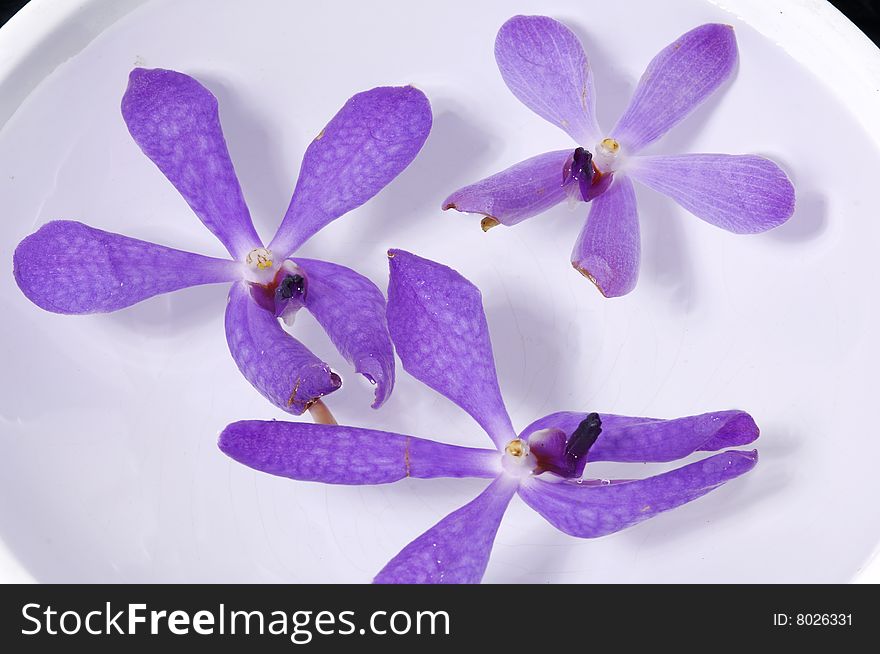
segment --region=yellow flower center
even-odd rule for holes
[[[620,144],[615,140],[611,138],[604,138],[600,143],[600,147],[607,151],[610,154],[616,154],[620,148]]]
[[[247,265],[253,269],[262,270],[267,270],[273,267],[272,253],[267,248],[257,248],[248,253],[246,260]]]

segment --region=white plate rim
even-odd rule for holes
[[[785,50],[791,57],[810,70],[849,110],[876,145],[880,148],[880,122],[875,119],[880,113],[880,49],[854,24],[826,0],[707,0],[712,4],[733,14]],[[0,130],[42,79],[85,47],[104,30],[148,0],[86,0],[74,3],[63,0],[31,0],[0,29],[0,105]],[[34,579],[8,549],[0,535],[0,583],[34,583]],[[880,543],[876,543],[872,554],[851,581],[857,583],[880,583]],[[29,64],[34,71],[24,79],[15,80],[14,75]],[[78,30],[70,30],[75,18]],[[816,48],[816,42],[823,43],[823,48]]]

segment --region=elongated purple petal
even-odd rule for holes
[[[602,294],[608,298],[623,296],[633,290],[638,279],[640,263],[640,232],[636,198],[631,181],[625,175],[617,175],[609,190],[593,200],[588,219],[577,240],[572,253],[572,265],[595,284]]]
[[[629,106],[610,134],[630,153],[637,152],[660,137],[689,114],[715,91],[733,72],[738,58],[735,34],[732,25],[705,24],[686,33],[659,53],[649,64],[638,85]]]
[[[317,260],[297,258],[296,263],[305,271],[308,281],[308,289],[305,306],[317,319],[342,355],[355,366],[355,370],[376,385],[374,408],[379,408],[391,393],[394,383],[394,353],[385,315],[386,305],[382,292],[367,278],[346,267]]]
[[[653,462],[665,462],[678,460],[697,451],[711,451],[746,445],[759,437],[759,430],[753,418],[745,411],[729,410],[668,420],[600,414],[601,422],[601,434],[589,450],[586,461]],[[576,412],[559,412],[541,418],[524,429],[520,437],[524,439],[539,431],[547,429],[559,429],[568,437],[589,414]]]
[[[571,30],[561,23],[546,16],[514,16],[502,26],[496,38],[495,57],[504,81],[517,98],[537,114],[566,131],[578,144],[591,146],[600,140],[600,132],[595,115],[595,95],[591,70],[587,57],[580,42]]]
[[[564,167],[571,154],[570,150],[545,153],[519,163],[501,172],[456,191],[443,202],[443,210],[454,209],[461,212],[481,214],[509,226],[541,213],[561,202],[567,197],[563,182]]]
[[[551,482],[532,477],[522,483],[519,493],[524,501],[557,528],[570,535],[583,538],[594,538],[610,534],[634,525],[658,514],[694,500],[752,469],[757,463],[757,451],[732,451],[720,453],[669,472],[645,479],[618,482],[609,484],[579,484],[574,481]]]
[[[298,480],[353,485],[390,483],[404,478],[465,477],[495,478],[500,472],[500,456],[498,451],[460,447],[388,432],[344,426],[276,421],[241,421],[230,425],[221,433],[218,445],[223,452],[238,462],[266,473]]]
[[[302,414],[315,400],[336,390],[341,386],[341,380],[330,368],[307,349],[304,345],[284,331],[273,313],[259,306],[252,297],[246,283],[234,284],[230,292],[225,321],[228,345],[239,369],[248,381],[262,394],[274,404],[283,410],[296,415]]]
[[[479,290],[457,272],[447,267],[401,250],[390,250],[390,275],[387,316],[391,336],[404,368],[416,378],[453,401],[472,416],[485,430],[500,448],[514,438],[513,428],[499,389],[488,328]]]
[[[15,250],[13,261],[13,274],[22,292],[33,302],[45,310],[65,314],[81,314],[109,312],[128,307],[152,296],[196,285],[232,281],[241,278],[241,266],[234,261],[210,258],[107,232],[74,221],[53,221],[42,226],[38,231],[24,239]]]
[[[382,569],[374,579],[375,584],[475,584],[480,582],[485,572],[499,525],[506,509],[517,487],[516,482],[505,476],[497,479],[473,501],[449,515],[409,544]]]
[[[795,189],[785,173],[771,160],[756,155],[687,154],[674,156],[635,157],[629,170],[633,177],[647,186],[670,197],[699,218],[731,232],[745,234],[764,232],[780,225],[791,217],[795,208]]]
[[[255,230],[230,158],[219,120],[217,100],[213,94],[192,77],[172,70],[135,68],[131,73],[128,87],[122,101],[122,115],[134,140],[177,189],[204,224],[215,234],[234,257],[243,261],[249,251],[262,245]]]
[[[421,91],[411,86],[401,87],[381,87],[357,94],[350,99],[312,142],[306,151],[294,193],[286,214],[269,248],[278,255],[287,256],[327,224],[364,203],[379,192],[410,164],[422,147],[431,129],[432,117],[430,103]]]

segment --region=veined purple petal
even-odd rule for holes
[[[344,426],[276,421],[241,421],[230,425],[221,433],[218,444],[221,450],[236,461],[262,472],[293,479],[338,484],[379,484],[393,482],[404,478],[465,477],[495,478],[500,472],[500,457],[498,451],[460,447],[388,432]]]
[[[432,117],[430,103],[421,91],[411,86],[401,87],[381,87],[357,94],[350,99],[311,143],[305,154],[294,193],[286,214],[269,248],[278,255],[287,256],[327,224],[364,203],[379,192],[410,164],[422,147],[431,129]]]
[[[514,438],[513,427],[500,394],[488,328],[482,305],[480,291],[457,272],[445,266],[401,250],[390,250],[390,275],[387,316],[392,339],[405,370],[464,409],[482,426],[496,444],[501,447]]]
[[[382,569],[374,579],[374,583],[385,584],[474,584],[480,582],[485,572],[499,525],[506,509],[517,487],[516,481],[506,476],[502,476],[497,479],[473,501],[449,515],[409,544]]]
[[[245,378],[262,394],[274,404],[283,410],[296,415],[302,414],[312,402],[338,389],[341,385],[341,380],[328,366],[314,355],[301,343],[283,330],[274,314],[259,306],[252,297],[245,282],[233,285],[228,300],[225,325],[228,344],[233,357]]]
[[[668,420],[600,414],[602,429],[601,434],[590,449],[587,457],[587,461],[652,462],[665,462],[678,460],[698,451],[711,451],[746,445],[759,437],[759,430],[753,418],[745,411],[729,410]],[[588,414],[576,412],[559,412],[541,418],[525,428],[519,438],[527,439],[534,433],[548,429],[558,429],[570,436]]]
[[[237,262],[206,257],[107,232],[73,221],[54,221],[46,224],[19,244],[14,253],[13,272],[20,289],[30,300],[45,310],[65,314],[80,314],[108,312],[128,307],[152,296],[196,285],[232,281],[241,278],[241,267]]]
[[[518,492],[525,502],[561,531],[576,537],[593,538],[610,534],[634,525],[658,514],[694,500],[752,469],[757,463],[757,451],[742,451],[730,450],[666,473],[640,480],[621,481],[609,484],[579,484],[572,480],[555,483],[533,477],[524,480]]]
[[[689,114],[715,91],[733,72],[738,58],[735,34],[732,25],[705,24],[686,33],[664,49],[651,61],[639,82],[629,106],[610,134],[630,153],[637,152],[660,137]]]
[[[561,202],[567,197],[563,182],[564,167],[571,154],[570,150],[545,153],[523,161],[501,172],[454,192],[443,203],[443,210],[453,209],[463,212],[481,214],[509,226],[539,214]]]
[[[379,408],[391,393],[394,383],[394,352],[385,317],[386,305],[384,295],[369,279],[344,266],[317,260],[297,258],[296,262],[305,272],[308,279],[308,292],[306,296],[305,306],[317,319],[341,354],[355,366],[355,370],[376,385],[374,408]]]
[[[699,218],[731,232],[745,234],[764,232],[780,225],[791,217],[795,208],[795,189],[785,173],[771,160],[756,155],[687,154],[671,156],[634,157],[628,170],[634,178],[651,188],[670,197]]]
[[[618,174],[608,190],[593,200],[587,221],[577,240],[572,253],[572,265],[595,284],[602,294],[608,298],[623,296],[633,290],[638,279],[640,263],[640,232],[636,198],[632,184],[628,177]]]
[[[546,16],[514,16],[502,26],[496,38],[495,57],[504,81],[518,99],[540,116],[563,129],[581,145],[591,146],[600,140],[600,132],[595,115],[595,95],[590,65],[581,44],[573,32],[563,24]]]
[[[172,70],[135,68],[130,75],[128,87],[122,101],[122,115],[134,140],[177,189],[200,219],[219,239],[236,259],[243,261],[249,251],[262,245],[255,230],[230,158],[219,120],[218,105],[215,96],[192,77]]]

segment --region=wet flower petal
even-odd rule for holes
[[[635,153],[659,138],[688,115],[729,78],[735,67],[738,58],[736,40],[732,25],[706,24],[689,31],[664,49],[651,61],[639,82],[628,108],[610,134],[630,153]]]
[[[52,221],[20,242],[14,253],[13,272],[20,289],[35,304],[48,311],[66,314],[82,314],[116,311],[156,295],[196,285],[236,280],[241,278],[240,265],[234,261],[211,258],[178,250],[100,230],[75,221]]]
[[[640,232],[635,194],[631,181],[625,175],[617,175],[609,189],[592,201],[588,219],[577,240],[572,253],[572,265],[585,276],[589,278],[606,297],[618,297],[629,293],[635,286],[638,279],[640,263]]]
[[[387,316],[391,336],[404,368],[413,376],[454,402],[471,415],[485,430],[500,448],[514,437],[513,427],[500,394],[488,328],[479,290],[457,272],[445,266],[401,250],[391,250]]]
[[[390,483],[407,477],[420,478],[449,477],[478,477],[491,478],[497,476],[500,463],[497,451],[455,446],[388,432],[344,426],[276,421],[241,421],[230,425],[221,433],[218,444],[220,449],[234,460],[262,472],[298,480],[350,485]]]
[[[712,451],[749,444],[758,438],[759,430],[753,418],[745,411],[732,410],[715,412],[668,420],[600,414],[602,432],[590,449],[587,458],[588,462],[603,461],[634,462],[666,462],[681,459],[697,451]],[[559,412],[541,418],[525,428],[519,438],[528,439],[533,434],[545,430],[556,429],[567,435],[571,434],[589,414],[577,412]]]
[[[231,288],[226,311],[226,335],[231,354],[243,375],[257,390],[274,404],[283,410],[296,415],[303,413],[313,401],[338,389],[341,385],[341,380],[328,366],[314,355],[301,343],[283,330],[274,314],[259,306],[252,298],[246,283],[240,281]]]
[[[422,92],[411,86],[401,87],[381,87],[357,94],[350,99],[312,142],[306,151],[291,202],[277,233],[269,247],[276,255],[287,256],[324,226],[372,198],[408,166],[422,147],[431,129],[432,119],[430,104]]]
[[[663,474],[640,480],[630,480],[607,484],[579,484],[572,480],[555,483],[533,477],[523,482],[518,491],[524,501],[557,528],[570,535],[585,538],[594,538],[610,534],[634,525],[658,514],[694,500],[752,469],[757,461],[757,451],[727,451]]]
[[[784,172],[773,162],[763,157],[752,155],[686,154],[673,156],[634,157],[628,170],[635,179],[649,187],[672,198],[691,213],[712,224],[734,233],[759,233],[780,225],[792,216],[795,206],[795,192],[792,184]]]
[[[386,305],[382,292],[367,278],[344,266],[317,260],[296,258],[296,262],[305,272],[308,279],[308,291],[304,305],[315,317],[327,333],[341,354],[354,366],[356,371],[376,384],[374,408],[379,408],[391,393],[394,383],[394,353],[385,317]]]
[[[496,61],[506,84],[518,99],[539,115],[565,131],[580,144],[590,146],[599,140],[600,132],[595,116],[595,97],[592,74],[588,60],[579,40],[569,28],[557,21],[545,16],[514,16],[502,26],[496,38],[495,49]]]
[[[184,74],[169,70],[136,68],[131,72],[128,87],[122,101],[122,114],[132,136],[142,150],[159,168],[180,193],[209,230],[213,232],[236,259],[242,261],[250,250],[262,246],[255,230],[230,158],[219,120],[218,107],[216,97],[196,80]]]
[[[412,584],[419,583],[442,584],[471,584],[480,582],[487,566],[496,534],[505,511],[518,486],[507,477],[499,477],[473,501],[449,515],[408,545],[382,569],[374,579],[374,583],[387,584]]]
[[[571,155],[570,149],[545,153],[519,163],[503,171],[456,191],[443,202],[443,210],[454,209],[461,212],[482,214],[509,226],[541,213],[561,202],[567,197],[563,182],[564,165]]]

